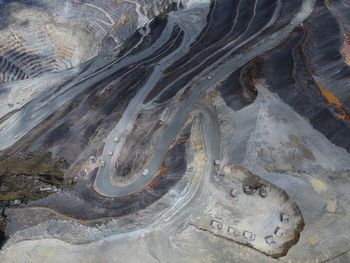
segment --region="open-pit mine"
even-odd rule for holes
[[[190,263],[216,263],[325,262],[350,263],[350,0],[22,0],[0,0],[0,263],[7,263]]]

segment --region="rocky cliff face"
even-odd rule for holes
[[[296,0],[237,0],[195,1],[189,0],[175,3],[130,1],[1,1],[3,44],[0,95],[0,179],[4,210],[0,210],[0,221],[6,241],[0,255],[3,262],[76,262],[82,260],[89,262],[255,262],[349,262],[349,173],[350,169],[349,136],[349,7],[346,1]]]

